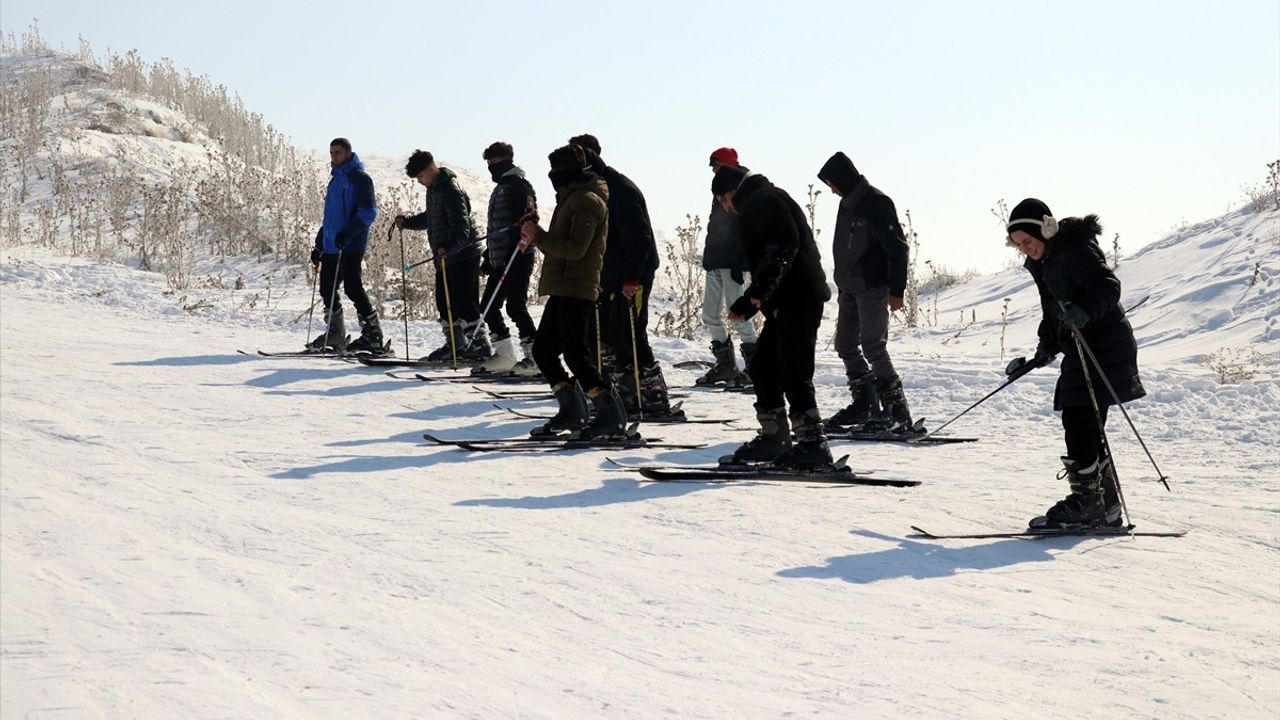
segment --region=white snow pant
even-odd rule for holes
[[[726,342],[729,336],[725,326],[728,308],[744,294],[744,283],[737,282],[732,278],[730,269],[706,270],[703,315],[703,322],[714,342]],[[741,343],[757,343],[757,335],[753,324],[749,321],[732,323]],[[744,282],[749,275],[744,273]]]

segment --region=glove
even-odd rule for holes
[[[1047,365],[1052,362],[1056,354],[1049,351],[1040,345],[1030,360],[1024,357],[1019,357],[1010,361],[1005,370],[1007,378],[1015,378],[1028,373],[1033,370]]]
[[[742,270],[738,270],[734,269],[736,270],[731,270],[730,275],[731,278],[736,284],[741,285],[745,282],[744,273]]]
[[[760,311],[751,300],[751,299],[744,295],[734,302],[729,309],[729,313],[747,319],[751,318]]]
[[[1084,327],[1091,319],[1087,312],[1082,308],[1077,305],[1072,304],[1066,306],[1061,315],[1060,320],[1062,324],[1073,329],[1078,330]]]
[[[399,229],[403,229],[406,217],[402,214],[398,214],[393,220],[393,225]]]
[[[493,268],[488,250],[486,250],[482,255],[479,269],[479,273],[486,276],[491,274]]]
[[[316,247],[311,250],[310,259],[313,266],[319,266],[323,256],[322,248]]]

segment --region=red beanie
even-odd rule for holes
[[[721,147],[713,152],[710,157],[712,163],[718,162],[722,164],[735,167],[739,165],[738,156],[736,149],[728,147]]]

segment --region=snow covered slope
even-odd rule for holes
[[[1187,528],[1183,540],[918,541],[904,537],[912,523],[936,530],[1015,529],[1064,493],[1054,474],[1061,433],[1048,407],[1054,373],[1033,373],[956,426],[982,442],[937,448],[837,444],[855,467],[924,481],[915,489],[813,488],[800,485],[649,484],[606,466],[598,452],[502,457],[423,447],[421,432],[508,437],[528,430],[466,385],[423,384],[332,361],[270,360],[237,355],[232,347],[291,348],[301,336],[282,308],[274,314],[184,312],[156,274],[6,249],[0,275],[0,715],[33,718],[57,710],[68,717],[387,717],[534,718],[910,717],[1027,718],[1078,714],[1082,704],[1108,715],[1141,718],[1272,718],[1280,711],[1280,502],[1276,492],[1280,384],[1268,377],[1229,387],[1177,362],[1158,363],[1143,372],[1152,395],[1131,408],[1174,488],[1165,493],[1124,429],[1112,424],[1130,508],[1142,528]],[[998,377],[990,327],[955,350],[940,330],[915,336],[900,362],[917,414],[943,418],[990,388]],[[647,432],[708,443],[702,451],[624,453],[627,459],[706,463],[748,436],[744,431],[694,425]],[[697,393],[686,402],[694,416],[750,416],[749,397]],[[838,362],[828,353],[819,368],[824,403],[840,402]],[[665,359],[699,348],[667,341]],[[218,303],[251,289],[207,291]],[[692,373],[672,372],[673,384],[691,383]]]

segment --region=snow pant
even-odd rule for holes
[[[873,372],[877,379],[888,381],[896,377],[896,373],[887,350],[889,319],[888,298],[889,292],[887,286],[850,292],[841,290],[838,294],[838,315],[834,346],[845,366],[847,377],[851,380],[865,376],[869,372]]]
[[[340,306],[340,302],[334,294],[335,283],[341,283],[345,294],[354,306],[359,317],[367,317],[373,314],[374,310],[362,282],[362,269],[363,253],[323,254],[320,271],[319,288],[325,308],[329,309],[331,301]]]
[[[729,339],[725,317],[729,306],[743,295],[746,276],[743,282],[734,281],[731,269],[714,269],[706,271],[702,320],[713,341],[723,343]],[[757,335],[753,323],[749,320],[732,323],[741,343],[756,343]]]
[[[480,255],[469,258],[447,258],[443,264],[447,266],[448,276],[448,305],[446,301],[444,274],[441,270],[442,262],[435,262],[435,299],[439,316],[443,322],[448,322],[448,313],[451,306],[454,322],[465,323],[478,322],[480,314],[480,309],[478,296]]]
[[[588,340],[595,303],[588,300],[552,295],[547,301],[537,331],[532,353],[537,366],[552,388],[570,379],[559,359],[563,354],[564,360],[584,391],[607,389],[608,385],[602,378],[595,365],[595,354]]]
[[[528,287],[534,264],[533,252],[527,251],[519,254],[512,263],[505,280],[499,288],[502,267],[495,268],[489,273],[484,292],[484,296],[480,304],[482,309],[496,291],[498,295],[493,301],[485,320],[493,341],[502,340],[510,337],[510,332],[502,316],[503,309],[515,325],[520,338],[529,338],[535,336],[536,328],[527,307],[528,297]]]
[[[633,352],[641,368],[653,365],[655,361],[647,334],[649,294],[652,289],[653,275],[640,279],[644,294],[628,299],[619,290],[609,291],[601,304],[600,313],[603,342],[611,348],[618,367],[631,367],[633,363]],[[631,307],[635,307],[634,335],[632,331]]]
[[[1093,464],[1105,451],[1104,439],[1099,428],[1099,422],[1092,407],[1067,407],[1062,409],[1062,421],[1068,457],[1075,461],[1082,467],[1087,467]],[[1106,421],[1108,408],[1104,406],[1100,408],[1103,428]]]
[[[747,370],[754,384],[757,408],[767,410],[784,407],[784,401],[790,405],[790,415],[795,415],[817,407],[813,382],[817,336],[823,313],[823,302],[815,299],[771,310],[767,315],[757,345],[756,353]]]

